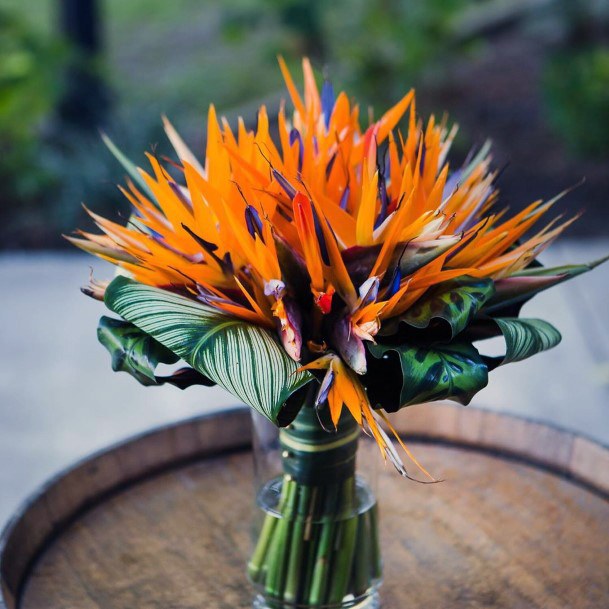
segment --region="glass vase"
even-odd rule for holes
[[[306,404],[289,426],[279,430],[258,414],[253,414],[253,441],[257,506],[254,527],[254,548],[248,563],[248,576],[255,588],[256,594],[253,606],[257,609],[333,608],[374,609],[379,607],[378,594],[382,570],[378,531],[378,512],[375,494],[375,467],[368,467],[364,475],[356,466],[359,447],[370,443],[362,441],[360,427],[345,409],[335,432],[326,410],[319,413]],[[372,455],[374,464],[378,461],[378,455]]]

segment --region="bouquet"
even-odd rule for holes
[[[448,154],[457,129],[432,117],[425,123],[417,115],[414,90],[409,92],[394,106],[363,129],[359,106],[325,80],[320,88],[309,61],[303,60],[304,96],[299,91],[282,59],[280,63],[293,108],[282,107],[272,120],[262,105],[253,130],[240,119],[235,128],[209,108],[205,159],[200,162],[165,118],[165,130],[177,156],[172,161],[147,154],[151,172],[134,167],[106,137],[107,143],[130,175],[122,191],[134,210],[126,225],[88,212],[103,234],[83,233],[67,238],[75,245],[120,267],[111,283],[93,279],[84,292],[101,300],[122,319],[101,318],[98,339],[111,351],[114,370],[126,370],[146,385],[219,384],[281,428],[285,460],[277,510],[284,522],[266,521],[248,570],[277,606],[285,602],[318,606],[357,598],[381,576],[373,512],[358,512],[337,522],[336,514],[347,511],[357,493],[353,465],[359,426],[376,440],[382,455],[405,477],[414,477],[401,454],[407,455],[429,481],[433,480],[394,432],[387,414],[409,405],[445,399],[467,404],[487,383],[489,372],[501,365],[522,360],[559,344],[560,333],[546,321],[519,317],[522,305],[537,293],[587,271],[600,262],[545,269],[536,259],[576,218],[543,220],[562,194],[549,201],[535,201],[513,216],[501,205],[488,143],[472,153],[460,167],[449,165]],[[479,351],[478,342],[494,336],[505,338],[505,355],[491,358]],[[186,366],[167,377],[155,374],[156,365],[182,360]]]

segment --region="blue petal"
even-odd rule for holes
[[[379,196],[381,203],[381,207],[378,215],[374,225],[375,229],[379,227],[386,218],[389,201],[386,185],[385,176],[379,173],[378,184],[378,190]]]
[[[420,170],[420,174],[423,175],[425,166],[426,154],[426,147],[424,141],[421,148],[421,155]]]
[[[393,296],[397,292],[400,287],[402,276],[399,267],[396,268],[390,283],[384,295],[383,296],[383,300],[387,300]]]
[[[272,173],[275,178],[289,198],[292,199],[294,198],[297,192],[283,175],[276,170],[272,168]]]
[[[327,164],[325,172],[326,178],[327,179],[329,179],[330,175],[336,159],[337,158],[337,154],[335,153]]]
[[[324,115],[324,118],[326,130],[329,128],[330,121],[335,102],[335,96],[334,92],[333,87],[330,81],[325,80],[322,87],[321,97],[322,111]]]
[[[290,145],[294,145],[294,142],[298,141],[299,147],[298,170],[300,172],[302,171],[302,167],[304,152],[304,146],[301,134],[297,129],[294,128],[290,131],[289,138]]]
[[[340,204],[340,208],[344,210],[348,207],[347,206],[350,192],[350,189],[348,183],[345,188],[341,197]]]
[[[263,240],[262,231],[262,223],[259,215],[256,209],[252,206],[248,205],[245,210],[245,219],[248,231],[253,238],[257,233],[262,241]]]
[[[317,395],[315,404],[318,406],[326,402],[332,383],[334,379],[334,374],[331,369],[328,369],[321,384],[320,388]]]
[[[328,266],[330,266],[330,261],[327,246],[320,222],[319,218],[316,211],[314,207],[312,207],[316,236],[319,243],[321,256],[324,263]]]

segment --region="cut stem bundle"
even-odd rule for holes
[[[268,607],[278,609],[297,606],[342,607],[348,606],[367,593],[381,578],[381,564],[377,536],[377,507],[367,487],[355,474],[355,458],[360,430],[352,419],[341,420],[336,434],[323,431],[312,408],[304,408],[289,428],[281,431],[283,478],[269,483],[281,486],[279,501],[275,507],[262,506],[266,511],[255,549],[248,566],[249,577],[264,597]]]

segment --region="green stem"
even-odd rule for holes
[[[292,515],[297,488],[296,482],[289,480],[285,480],[282,492],[285,491],[285,502],[281,511],[282,517],[278,519],[278,522],[275,528],[275,533],[269,551],[269,559],[267,563],[268,568],[266,582],[266,592],[274,597],[283,598],[283,588],[286,563],[285,559],[289,548],[290,535],[292,527]]]
[[[378,534],[378,508],[376,502],[370,509],[367,514],[369,520],[369,524],[371,547],[371,557],[372,575],[373,579],[379,579],[382,574],[382,563],[380,549],[380,544]]]
[[[353,591],[356,598],[364,594],[369,587],[371,582],[371,573],[372,569],[370,563],[371,557],[370,546],[371,548],[370,530],[366,513],[358,515],[358,523],[357,540],[355,558],[353,573]]]
[[[253,582],[261,582],[263,574],[263,569],[269,547],[273,538],[274,530],[278,520],[275,516],[266,513],[260,535],[254,552],[248,564],[248,575]]]
[[[304,537],[304,532],[306,524],[305,519],[309,509],[311,491],[309,486],[299,486],[298,508],[295,520],[293,525],[292,538],[289,555],[285,588],[283,597],[285,601],[294,602],[298,601],[298,592],[301,574],[301,566],[306,544]]]
[[[328,573],[335,527],[334,515],[338,498],[338,487],[335,485],[330,485],[326,492],[326,503],[323,520],[320,524],[320,530],[319,541],[313,567],[313,571],[309,594],[309,603],[313,605],[324,603],[328,580]]]
[[[340,603],[348,591],[349,585],[351,578],[353,561],[356,547],[358,521],[357,517],[352,517],[340,523],[340,543],[334,552],[335,558],[332,568],[332,575],[330,588],[328,599],[329,603]]]

